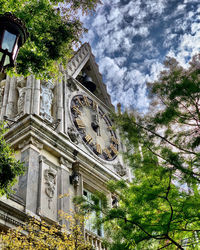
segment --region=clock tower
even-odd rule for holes
[[[117,130],[113,130],[110,113],[114,111],[109,95],[103,82],[89,44],[85,42],[67,64],[67,69],[60,68],[62,75],[57,81],[49,80],[40,80],[31,75],[26,78],[19,78],[6,76],[1,78],[0,87],[0,120],[7,120],[10,129],[6,135],[6,139],[16,152],[16,158],[22,161],[27,168],[25,175],[19,177],[18,183],[14,187],[15,193],[7,200],[4,196],[0,200],[0,228],[6,228],[20,225],[26,220],[27,214],[42,218],[49,222],[59,222],[58,210],[69,212],[74,209],[73,197],[77,195],[84,195],[88,200],[94,191],[103,191],[112,204],[112,196],[106,188],[107,180],[129,179],[129,171],[123,163],[120,153],[123,149]],[[96,231],[91,227],[90,222],[87,222],[85,228],[85,236],[90,238],[97,249],[101,249],[101,240],[103,236],[103,229]],[[59,199],[59,195],[68,194],[65,198]]]

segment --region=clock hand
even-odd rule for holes
[[[93,121],[92,121],[91,125],[93,129],[97,134],[97,136],[101,136],[100,129],[99,120],[99,116],[98,107],[97,105],[97,110],[95,111],[97,111],[96,115],[91,116],[93,117]]]
[[[101,136],[100,130],[99,119],[99,113],[98,104],[97,106],[97,121],[98,125],[97,134],[99,136]]]

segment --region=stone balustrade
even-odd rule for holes
[[[92,233],[87,230],[85,230],[85,237],[86,241],[90,242],[94,248],[96,250],[107,250],[107,248],[103,245],[102,240],[102,238],[98,236],[93,233]]]

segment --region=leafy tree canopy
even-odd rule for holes
[[[110,249],[185,249],[182,247],[187,246],[191,249],[199,249],[198,243],[200,228],[200,193],[199,189],[200,173],[200,155],[199,151],[200,147],[200,118],[199,114],[200,96],[200,56],[195,56],[190,63],[190,67],[187,69],[182,68],[175,59],[169,58],[165,62],[166,70],[161,73],[159,80],[153,83],[149,83],[149,92],[152,98],[152,102],[149,113],[145,116],[140,115],[133,111],[115,115],[115,121],[121,132],[121,136],[126,144],[126,152],[123,154],[127,163],[131,168],[133,173],[133,179],[129,184],[124,181],[112,182],[108,184],[110,191],[118,196],[119,206],[111,209],[106,205],[101,208],[104,215],[98,222],[108,223],[108,230],[113,239]],[[98,211],[100,207],[95,208],[82,199],[79,199],[78,202]]]
[[[0,196],[7,194],[7,195],[11,193],[12,191],[11,189],[17,180],[16,177],[23,174],[25,169],[23,165],[23,164],[16,160],[13,152],[5,141],[3,135],[6,131],[5,127],[4,129],[4,124],[1,124],[0,127]]]
[[[20,50],[17,60],[17,64],[14,71],[25,76],[32,73],[39,77],[45,77],[49,78],[54,77],[58,74],[58,64],[61,63],[65,65],[68,58],[72,56],[73,51],[72,47],[78,43],[83,32],[86,31],[83,27],[79,17],[80,11],[84,14],[94,11],[100,0],[87,0],[83,1],[71,0],[10,0],[0,0],[0,14],[4,14],[6,12],[12,12],[25,23],[29,33],[29,38]]]

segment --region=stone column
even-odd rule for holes
[[[27,184],[26,210],[30,211],[36,214],[37,206],[38,194],[39,168],[39,152],[36,151],[31,148],[29,150],[29,162],[28,177],[27,181],[28,185]]]
[[[31,95],[32,91],[33,77],[32,75],[31,75],[27,77],[26,90],[25,100],[24,105],[24,113],[30,114],[31,110]]]
[[[76,85],[70,78],[67,74],[63,74],[63,85],[64,101],[64,132],[67,136],[68,135],[69,119],[69,106],[68,108],[69,102],[70,92],[76,91],[77,89]]]
[[[39,115],[40,109],[40,80],[38,79],[34,79],[34,85],[33,83],[34,88],[33,93],[33,102],[32,109],[32,113],[35,114]]]
[[[39,167],[39,157],[40,153],[39,152],[43,147],[43,145],[38,142],[38,141],[31,137],[30,138],[25,140],[18,146],[21,151],[21,161],[24,162],[27,169],[25,174],[19,178],[18,190],[16,194],[23,200],[25,204],[26,212],[28,212],[36,214],[38,198]]]
[[[10,81],[9,88],[8,101],[7,103],[6,114],[3,114],[9,117],[10,118],[11,118],[17,115],[17,111],[16,109],[14,113],[14,110],[16,106],[16,77],[13,77],[8,80],[10,80],[9,83]]]
[[[57,131],[59,132],[63,132],[64,119],[63,114],[63,94],[64,92],[63,83],[62,79],[61,79],[57,81],[57,93],[56,97],[57,101],[56,99],[57,105],[57,116],[56,118],[60,120],[60,123],[59,123]]]
[[[2,81],[5,81],[4,92],[2,98],[3,102],[1,103],[2,105],[1,107],[0,120],[2,120],[4,115],[6,114],[6,108],[8,100],[9,89],[10,83],[10,77],[7,75],[6,79]]]
[[[60,210],[64,212],[69,214],[70,213],[70,209],[72,209],[72,206],[70,200],[70,187],[71,189],[69,180],[70,172],[68,167],[72,166],[71,165],[69,162],[62,157],[60,159],[61,175],[60,184],[60,194],[64,197],[62,198],[61,198],[59,202],[60,206]],[[63,224],[65,223],[64,219],[62,219],[61,222]]]

